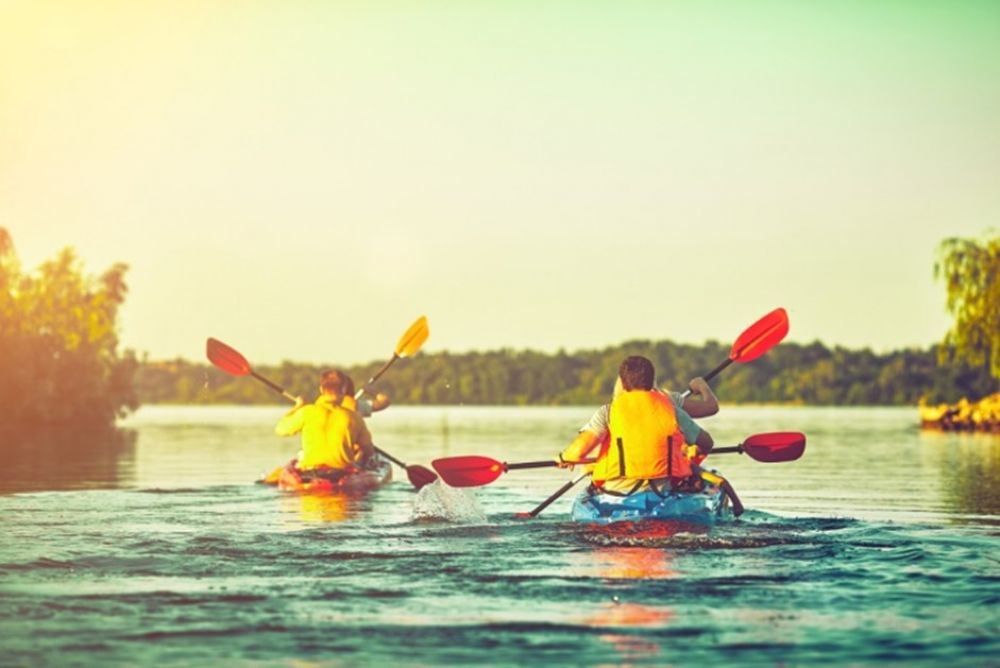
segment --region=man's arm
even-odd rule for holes
[[[580,430],[576,438],[556,458],[557,464],[563,468],[572,468],[573,464],[582,460],[603,442],[608,432],[609,405],[605,404],[598,408],[587,423]]]
[[[306,410],[302,410],[305,404],[304,399],[300,396],[296,398],[296,402],[292,409],[281,418],[275,428],[275,433],[280,436],[288,436],[293,435],[301,431],[304,425],[305,414]]]
[[[687,412],[682,409],[676,409],[676,415],[678,426],[684,437],[686,443],[696,445],[702,454],[707,454],[714,447],[714,442],[709,432],[698,426]]]
[[[700,454],[707,456],[714,446],[714,441],[709,432],[703,429],[702,428],[694,444],[698,449]]]
[[[696,377],[690,381],[689,386],[692,393],[684,399],[682,407],[691,417],[696,418],[708,417],[717,413],[719,409],[718,401],[707,382],[702,377]]]
[[[583,430],[577,436],[556,458],[559,467],[564,468],[572,468],[574,464],[578,463],[585,459],[603,440],[604,434],[597,434],[588,430]]]

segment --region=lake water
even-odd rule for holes
[[[278,665],[810,665],[815,664],[1000,665],[1000,437],[920,432],[915,409],[728,407],[704,423],[720,445],[734,444],[755,432],[797,430],[808,435],[806,455],[794,463],[764,464],[733,453],[711,457],[708,462],[727,475],[749,510],[741,519],[708,532],[656,536],[590,531],[567,521],[574,489],[533,520],[518,519],[575,474],[552,469],[509,472],[487,487],[455,491],[437,483],[416,493],[399,469],[393,483],[360,499],[289,495],[251,482],[295,454],[297,441],[272,436],[272,426],[285,407],[146,407],[130,418],[116,438],[36,434],[7,437],[5,472],[0,486],[0,665]],[[435,457],[477,453],[512,462],[553,457],[591,414],[591,408],[393,407],[368,421],[379,447],[408,463],[426,465]]]

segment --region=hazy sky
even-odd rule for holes
[[[93,274],[124,260],[131,290],[122,315],[122,343],[157,358],[202,359],[207,335],[230,342],[257,364],[291,360],[348,363],[386,358],[405,327],[425,313],[432,328],[426,350],[602,348],[632,338],[729,341],[765,311],[784,305],[792,318],[790,340],[889,349],[934,343],[948,326],[943,285],[931,275],[937,244],[947,236],[979,236],[1000,226],[1000,3],[941,1],[719,2],[359,1],[189,2],[0,0],[0,225],[9,228],[26,269],[73,245]]]

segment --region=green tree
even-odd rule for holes
[[[31,273],[22,272],[10,234],[0,227],[0,404],[4,424],[68,424],[92,426],[107,426],[138,405],[132,382],[138,363],[133,354],[118,355],[117,314],[127,292],[124,276],[127,266],[117,263],[99,277],[87,276],[72,250],[66,249]]]
[[[935,266],[935,276],[944,279],[947,292],[947,308],[955,318],[955,323],[947,333],[940,349],[943,362],[956,359],[963,360],[974,366],[986,366],[994,378],[1000,379],[1000,237],[983,240],[952,238],[943,241],[939,250],[939,258]]]

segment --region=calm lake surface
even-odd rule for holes
[[[286,407],[148,406],[129,419],[115,438],[35,434],[4,437],[5,471],[0,489],[0,665],[333,665],[811,665],[815,664],[1000,665],[1000,437],[920,432],[915,409],[728,407],[703,423],[724,446],[757,432],[795,430],[808,434],[807,452],[797,463],[763,464],[735,454],[717,455],[706,462],[727,475],[749,510],[741,519],[700,534],[649,536],[587,530],[567,520],[574,489],[533,520],[517,519],[577,474],[551,469],[509,472],[489,486],[461,491],[435,484],[416,493],[398,468],[393,483],[362,498],[290,495],[252,482],[296,453],[298,441],[272,436],[272,426]],[[378,445],[406,463],[427,465],[435,457],[477,453],[512,462],[555,456],[592,412],[591,408],[394,407],[368,420]]]

